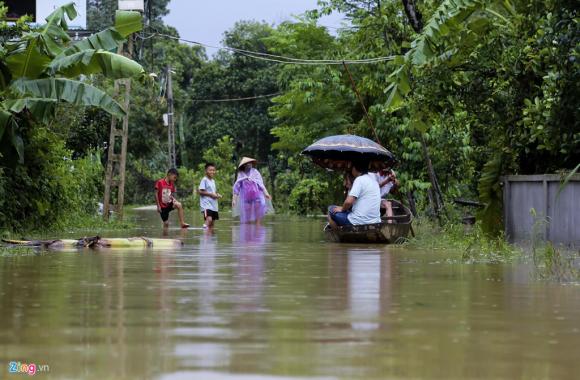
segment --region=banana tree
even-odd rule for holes
[[[73,2],[57,9],[47,17],[45,25],[37,29],[24,33],[0,47],[0,147],[17,155],[22,163],[24,142],[20,132],[34,123],[45,123],[54,118],[56,109],[61,101],[77,106],[88,106],[97,107],[116,117],[123,117],[126,111],[115,99],[104,91],[86,82],[86,76],[101,73],[104,77],[114,79],[144,76],[144,69],[136,62],[115,52],[128,35],[142,29],[141,15],[137,12],[117,11],[115,26],[95,34],[84,40],[73,42],[67,34],[67,20],[72,20],[78,16]]]

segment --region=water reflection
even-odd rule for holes
[[[232,228],[232,241],[235,251],[236,266],[235,275],[235,283],[238,290],[238,294],[239,298],[237,304],[237,311],[259,311],[263,309],[264,267],[265,257],[267,253],[266,248],[267,244],[271,239],[269,232],[269,228],[262,225],[248,224],[241,224]]]
[[[393,272],[395,263],[391,254],[380,249],[350,248],[344,248],[333,246],[329,255],[330,265],[329,270],[334,293],[340,305],[347,307],[351,327],[355,330],[374,330],[385,327],[384,316],[390,312],[390,307],[394,277]]]
[[[215,294],[218,284],[216,269],[216,258],[217,252],[216,250],[217,238],[215,234],[209,232],[204,234],[200,237],[199,244],[199,250],[196,256],[197,260],[197,268],[199,279],[199,285],[198,289],[199,293],[199,303],[198,310],[202,315],[213,316],[215,310],[214,306],[215,298]]]
[[[379,321],[381,313],[381,302],[383,289],[381,285],[385,284],[381,279],[383,257],[380,251],[376,250],[358,250],[354,251],[349,251],[348,256],[349,299],[349,304],[352,320],[351,324],[354,329],[367,330],[379,329]]]
[[[36,256],[0,256],[0,371],[9,360],[51,364],[51,378],[89,379],[222,378],[246,378],[329,377],[361,379],[398,378],[485,378],[512,379],[543,378],[574,379],[580,371],[577,350],[580,339],[580,299],[577,287],[533,282],[520,263],[471,265],[449,259],[454,253],[421,251],[404,248],[326,244],[321,239],[319,221],[304,220],[289,226],[282,220],[262,227],[230,224],[226,219],[212,236],[200,230],[188,231],[184,247],[174,251],[115,251],[54,253]],[[160,233],[158,216],[151,213],[150,231]]]

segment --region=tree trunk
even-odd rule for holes
[[[422,30],[423,26],[422,19],[422,15],[417,9],[415,3],[414,5],[414,0],[401,0],[407,17],[414,31],[418,33]]]
[[[432,187],[432,196],[430,199],[432,204],[433,210],[437,218],[441,221],[440,216],[440,212],[443,208],[444,204],[443,199],[437,179],[428,150],[428,148],[423,134],[421,132],[420,138],[425,162]]]
[[[414,193],[413,191],[408,191],[407,194],[408,202],[410,210],[415,218],[416,216],[417,218],[417,212],[415,200]]]

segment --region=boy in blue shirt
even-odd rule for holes
[[[214,226],[214,221],[219,220],[218,205],[218,199],[222,197],[217,191],[217,190],[214,178],[216,174],[216,168],[214,163],[207,163],[205,166],[205,177],[202,179],[198,188],[198,192],[200,196],[200,207],[204,217],[205,222],[204,227],[211,228]]]

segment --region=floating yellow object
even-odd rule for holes
[[[182,241],[175,239],[154,239],[142,237],[137,237],[133,238],[102,238],[99,242],[100,245],[105,247],[112,248],[146,248],[150,247],[155,248],[172,248],[179,247],[183,245]]]
[[[39,247],[51,249],[65,249],[88,248],[138,248],[142,249],[147,248],[168,249],[181,247],[183,245],[182,241],[175,239],[162,239],[141,237],[125,238],[102,238],[97,236],[95,237],[87,237],[79,239],[37,240],[16,240],[2,239],[2,242],[13,245],[35,247]]]

